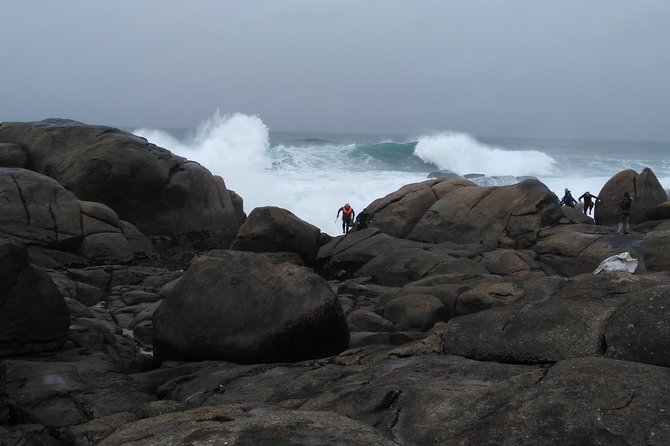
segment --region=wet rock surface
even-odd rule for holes
[[[630,235],[616,235],[614,228],[559,208],[552,193],[535,179],[510,186],[481,186],[464,179],[440,178],[406,186],[369,204],[370,227],[333,238],[275,208],[251,212],[246,222],[241,198],[199,167],[141,139],[107,128],[64,121],[0,124],[0,176],[8,206],[0,222],[0,445],[29,444],[51,445],[282,444],[428,445],[433,444],[670,444],[670,359],[667,348],[670,299],[670,270],[664,249],[668,222],[645,210]],[[158,192],[165,206],[154,223],[135,218],[133,196],[157,178],[165,180]],[[627,251],[640,262],[635,273],[592,273],[600,260]],[[102,191],[87,171],[100,172],[121,158],[117,192]],[[627,173],[615,185],[636,177],[637,186],[654,188],[653,172]],[[196,209],[212,210],[212,219],[195,225]],[[153,167],[132,181],[131,171],[146,160]],[[644,209],[658,209],[661,195],[644,204]],[[88,158],[72,159],[87,150],[102,160]],[[188,195],[190,188],[208,198],[204,201]],[[113,250],[126,246],[125,257]],[[235,250],[227,249],[237,235]]]

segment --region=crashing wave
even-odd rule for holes
[[[462,133],[450,132],[445,132],[432,135],[420,137],[415,147],[414,154],[426,163],[430,163],[442,170],[447,169],[462,175],[471,172],[479,172],[489,175],[512,175],[516,176],[531,175],[549,175],[554,173],[555,160],[544,152],[533,150],[510,150],[482,143],[470,135]]]

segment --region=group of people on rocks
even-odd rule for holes
[[[370,218],[369,214],[365,210],[356,216],[355,210],[351,207],[349,203],[347,203],[338,210],[336,217],[336,222],[339,217],[342,213],[342,228],[343,234],[347,234],[353,226],[357,230],[363,229],[367,228]]]
[[[600,201],[598,197],[589,193],[587,190],[584,194],[579,197],[579,202],[583,202],[583,212],[587,215],[591,214],[596,202]],[[565,193],[559,203],[562,206],[577,207],[578,201],[571,195],[571,191],[566,187]]]
[[[619,219],[617,233],[629,234],[630,211],[632,204],[632,198],[628,192],[624,192],[618,209]],[[579,197],[579,202],[583,202],[583,211],[585,215],[591,214],[596,203],[602,201],[597,196],[593,195],[587,190],[584,194]],[[578,201],[571,195],[571,191],[567,188],[565,188],[565,192],[559,203],[562,206],[577,207]]]
[[[367,228],[370,220],[370,215],[364,211],[357,215],[348,202],[337,210],[336,221],[342,214],[342,230],[343,234],[347,234],[353,227],[358,230]],[[569,189],[565,188],[564,195],[558,204],[562,206],[577,207],[578,203],[583,202],[583,211],[585,215],[592,215],[596,203],[603,201],[596,196],[587,191],[578,198],[578,200],[573,197]],[[629,234],[629,229],[630,211],[632,204],[632,198],[628,192],[624,192],[618,210],[619,216],[618,233]]]

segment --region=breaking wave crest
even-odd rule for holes
[[[440,169],[449,171],[462,175],[473,173],[479,173],[489,176],[536,176],[549,175],[553,173],[556,162],[551,156],[539,151],[532,151],[508,150],[482,143],[466,133],[446,132],[433,135],[420,137],[413,153],[427,163],[432,163]]]

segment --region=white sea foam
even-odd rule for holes
[[[276,206],[289,210],[302,219],[333,235],[341,234],[341,221],[335,221],[336,211],[348,201],[358,213],[373,201],[390,193],[407,184],[427,180],[427,172],[416,172],[380,170],[374,159],[350,157],[357,148],[356,144],[330,144],[323,140],[313,143],[293,145],[289,142],[270,146],[268,128],[259,117],[241,114],[222,115],[218,111],[190,136],[180,140],[163,131],[148,129],[134,130],[136,134],[183,157],[196,161],[224,179],[227,187],[243,197],[245,213],[259,206]],[[594,164],[557,162],[550,156],[540,151],[508,150],[481,143],[469,135],[460,133],[443,133],[419,138],[414,155],[441,168],[461,174],[478,173],[500,177],[481,180],[509,183],[509,176],[536,176],[560,198],[565,188],[571,189],[575,199],[587,190],[597,196],[608,179],[619,170],[619,165],[594,169]],[[670,178],[659,178],[662,184],[670,184]]]
[[[213,116],[207,120],[196,129],[195,133],[182,142],[165,131],[150,129],[136,129],[133,133],[143,136],[156,145],[166,148],[179,155],[198,162],[218,174],[224,174],[228,177],[233,177],[249,171],[259,172],[269,166],[269,161],[266,154],[269,144],[268,129],[259,117],[237,113],[223,115],[217,110]]]
[[[520,151],[506,150],[481,143],[468,134],[452,132],[446,132],[432,135],[419,137],[414,154],[425,161],[435,165],[442,169],[451,171],[461,175],[472,173],[482,173],[488,176],[498,175],[531,176],[549,175],[553,172],[555,160],[543,152],[535,151]]]
[[[341,232],[341,221],[335,221],[337,210],[348,201],[357,213],[376,199],[396,190],[406,184],[426,179],[424,173],[398,172],[372,172],[349,168],[346,163],[346,152],[354,149],[355,145],[306,147],[276,146],[270,153],[268,128],[259,117],[241,114],[223,115],[218,112],[198,128],[194,135],[183,142],[163,131],[152,129],[137,129],[132,132],[146,138],[151,142],[176,154],[197,162],[223,178],[229,190],[233,190],[243,198],[245,213],[262,206],[276,206],[289,210],[302,219],[318,227],[324,232],[336,235]]]

